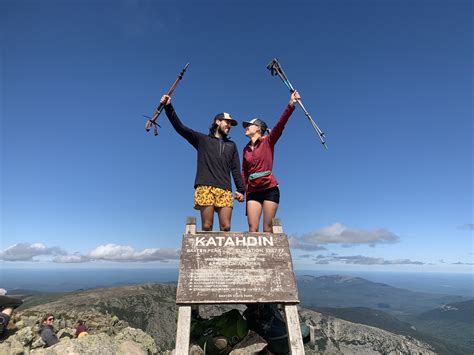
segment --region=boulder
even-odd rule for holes
[[[236,345],[230,353],[232,355],[250,355],[257,354],[262,351],[267,347],[267,342],[259,335],[253,331],[249,331],[246,337],[240,342]]]
[[[159,353],[155,343],[154,339],[149,335],[142,331],[143,330],[127,327],[122,330],[115,338],[116,340],[121,342],[129,340],[133,340],[135,342],[139,344],[146,350],[153,354]]]

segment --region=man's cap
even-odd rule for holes
[[[218,114],[214,117],[214,120],[218,120],[217,119],[221,120],[226,119],[224,120],[229,120],[231,124],[231,126],[236,126],[238,123],[235,119],[234,120],[230,114],[226,112],[223,112]]]
[[[262,120],[258,118],[254,118],[253,120],[247,121],[242,122],[243,127],[245,128],[250,125],[256,125],[260,127],[263,135],[267,130],[268,128],[266,123]]]

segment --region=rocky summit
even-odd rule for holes
[[[176,284],[145,284],[139,285],[85,290],[54,296],[33,295],[26,298],[24,305],[15,312],[6,333],[0,338],[0,354],[169,354],[173,351],[176,332],[177,308],[175,304]],[[301,316],[305,323],[312,328],[312,342],[305,343],[305,353],[312,354],[435,354],[433,348],[424,342],[377,328],[343,320],[306,309],[301,309]],[[44,344],[38,334],[40,320],[45,313],[53,313],[56,319],[55,327],[60,343],[45,349]],[[231,354],[270,354],[265,348],[266,342],[252,331],[245,339],[232,350]],[[200,315],[205,318],[219,314],[231,308],[245,309],[245,305],[200,306]],[[78,319],[85,321],[88,327],[88,336],[74,338],[74,327]],[[198,346],[194,344],[190,353],[204,354]]]

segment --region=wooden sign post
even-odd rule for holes
[[[178,322],[176,344],[176,355],[187,355],[189,350],[191,311],[191,305],[208,304],[219,304],[280,303],[284,305],[291,354],[303,355],[304,351],[298,315],[296,306],[299,302],[287,236],[283,232],[280,220],[275,219],[273,223],[273,233],[227,232],[196,232],[196,222],[194,217],[189,217],[187,222],[181,250],[181,259],[176,302],[178,306]]]

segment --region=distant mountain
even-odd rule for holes
[[[367,325],[354,323],[306,309],[302,309],[300,313],[305,322],[314,326],[315,330],[316,345],[315,349],[306,349],[305,354],[329,354],[333,355],[340,354],[409,354],[426,355],[436,354],[433,347],[424,342],[409,336],[400,335]]]
[[[88,290],[60,295],[47,303],[39,304],[33,299],[43,300],[42,295],[34,296],[30,299],[30,304],[37,304],[32,307],[26,306],[19,310],[17,316],[24,319],[26,315],[39,314],[46,312],[52,312],[57,315],[61,315],[57,322],[59,324],[73,324],[78,317],[85,319],[97,318],[101,320],[100,316],[92,317],[91,312],[111,316],[115,316],[135,328],[140,328],[155,339],[156,345],[160,351],[173,349],[176,332],[176,320],[177,308],[175,304],[176,285],[164,284],[146,284],[138,285]],[[338,353],[379,354],[399,353],[404,354],[434,354],[433,347],[424,342],[409,336],[400,335],[370,326],[346,321],[330,316],[325,316],[312,310],[302,309],[301,314],[307,323],[315,326],[316,343],[313,347],[306,345],[306,354],[334,354]],[[229,308],[237,308],[244,309],[245,305],[231,305],[213,306],[200,306],[200,312],[203,317],[208,317],[213,314],[220,314]],[[88,325],[98,327],[104,325],[96,321],[88,321]]]
[[[8,295],[9,296],[23,296],[28,295],[41,294],[42,292],[34,290],[24,289],[17,288],[15,289],[9,290]]]
[[[442,321],[449,321],[462,322],[470,324],[474,323],[474,299],[466,301],[454,303],[443,305],[440,307],[423,313],[418,316],[417,319],[429,321],[429,320]]]
[[[368,281],[362,278],[346,276],[336,275],[316,277],[305,275],[297,277],[297,282],[300,299],[302,306],[313,307],[364,307],[383,311],[395,315],[399,315],[418,314],[449,303],[465,301],[466,297],[458,296],[433,294],[411,291],[390,286],[386,284]]]
[[[365,324],[392,332],[398,334],[413,336],[417,336],[415,329],[410,323],[402,321],[395,317],[385,312],[364,307],[342,308],[322,308],[318,307],[313,309],[325,315],[328,315],[356,323]]]
[[[102,314],[111,314],[126,322],[131,326],[142,330],[153,337],[161,350],[171,349],[174,345],[176,329],[176,314],[177,308],[175,303],[176,295],[176,284],[144,284],[109,288],[101,288],[55,295],[39,295],[29,298],[19,310],[41,310],[56,313],[65,313],[72,310],[77,313],[93,310]]]
[[[414,325],[420,331],[431,335],[455,344],[469,348],[469,353],[474,354],[474,300],[447,304],[418,315],[404,317],[404,319]]]
[[[405,336],[421,340],[433,346],[435,352],[440,355],[464,355],[472,352],[473,349],[465,344],[461,343],[461,346],[454,344],[444,337],[436,336],[418,331],[416,327],[406,321],[402,321],[396,317],[382,311],[361,307],[355,307],[353,308],[315,308],[315,311],[319,312],[324,315],[331,316],[348,321],[367,325]]]

